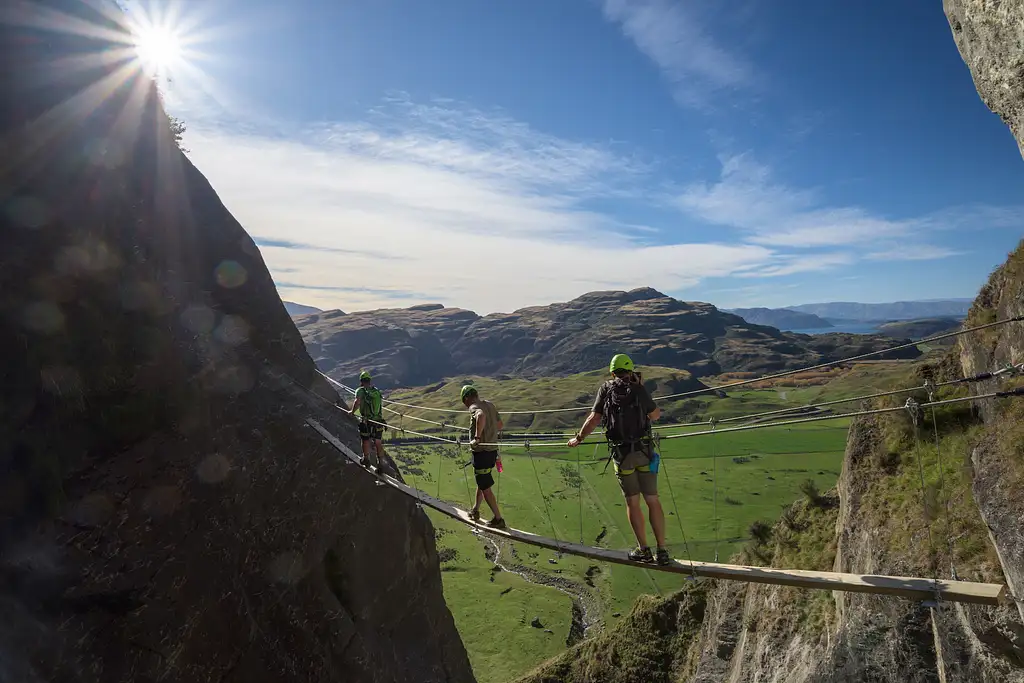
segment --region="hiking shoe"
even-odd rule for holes
[[[469,516],[471,520],[476,521],[480,521],[480,513],[478,509],[474,508],[469,511]]]
[[[364,456],[360,460],[359,464],[363,467],[365,468],[369,468],[370,462],[368,458]]]
[[[628,559],[638,562],[643,562],[648,563],[653,562],[654,559],[651,551],[649,547],[638,547],[628,553]]]
[[[506,529],[507,527],[504,518],[496,518],[491,520],[486,523],[488,527],[499,529]]]
[[[669,554],[666,548],[658,547],[656,553],[656,560],[657,564],[662,565],[667,565],[671,563],[672,559]]]

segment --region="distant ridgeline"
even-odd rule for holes
[[[372,370],[380,387],[421,386],[457,375],[537,377],[563,376],[605,367],[612,354],[627,351],[639,365],[660,366],[685,370],[698,377],[738,371],[762,373],[793,369],[895,346],[893,338],[842,333],[814,336],[779,331],[776,327],[754,324],[710,304],[677,300],[648,287],[629,291],[590,292],[568,302],[524,308],[514,312],[481,316],[471,311],[434,304],[349,313],[326,311],[295,318],[308,350],[321,370],[340,380],[351,379],[364,367]],[[915,358],[921,353],[910,347],[888,357]]]

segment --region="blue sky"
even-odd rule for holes
[[[723,307],[971,296],[1024,233],[1024,162],[1008,130],[979,100],[938,2],[799,3],[794,1],[714,3],[660,0],[349,0],[213,0],[178,5],[138,4],[174,27],[188,47],[187,60],[172,67],[167,106],[190,125],[184,140],[192,159],[258,243],[285,299],[349,310],[437,301],[486,313],[568,299],[590,290],[651,286],[683,299],[709,301]]]

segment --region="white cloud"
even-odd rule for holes
[[[362,122],[338,122],[301,131],[263,133],[253,127],[207,126],[193,118],[185,140],[198,167],[209,177],[224,202],[257,241],[284,297],[313,305],[350,310],[438,302],[488,313],[572,298],[587,291],[651,286],[675,294],[696,287],[708,278],[773,278],[833,271],[863,260],[883,261],[945,258],[956,253],[928,241],[944,227],[978,219],[1006,223],[1012,219],[1003,211],[949,211],[909,220],[889,220],[860,207],[829,206],[813,191],[790,187],[773,179],[770,169],[743,155],[724,159],[718,182],[690,184],[669,203],[697,220],[726,228],[712,232],[693,225],[636,225],[592,208],[613,197],[621,214],[635,203],[658,203],[643,190],[646,185],[660,186],[647,163],[615,154],[609,148],[564,140],[538,132],[503,116],[452,107],[414,105],[402,100]]]
[[[643,285],[676,292],[707,278],[774,267],[782,256],[764,245],[681,242],[652,245],[659,234],[620,223],[585,207],[588,199],[614,190],[627,195],[643,174],[642,166],[599,147],[581,145],[540,134],[506,119],[469,111],[461,124],[457,109],[407,107],[409,124],[403,127],[398,120],[325,126],[287,138],[204,128],[197,121],[185,136],[193,161],[210,179],[227,206],[257,240],[284,296],[306,303],[349,310],[437,301],[485,312],[506,311],[544,301],[566,300],[593,289],[627,289]]]
[[[966,251],[931,245],[901,244],[903,245],[892,245],[885,249],[873,251],[867,254],[866,259],[880,261],[900,261],[935,260],[967,254]]]
[[[771,247],[804,249],[865,246],[877,252],[868,258],[883,260],[878,254],[886,253],[886,260],[915,260],[947,257],[957,252],[926,243],[928,236],[942,229],[954,229],[966,219],[961,211],[944,211],[921,217],[890,219],[858,206],[831,206],[811,190],[793,188],[775,181],[769,168],[755,162],[747,154],[723,159],[720,179],[714,183],[698,183],[688,186],[675,200],[676,205],[687,214],[708,222],[737,229],[746,241]],[[1008,221],[1006,210],[981,211],[988,220]],[[888,245],[895,243],[904,244],[909,240],[918,245],[913,249],[888,249]]]
[[[606,18],[621,25],[624,34],[636,44],[637,48],[656,64],[671,87],[675,100],[683,106],[705,106],[709,96],[716,91],[748,85],[753,81],[753,66],[743,58],[718,44],[701,23],[695,3],[682,0],[604,0],[603,8]]]

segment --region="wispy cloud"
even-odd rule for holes
[[[621,25],[624,34],[636,44],[637,48],[655,63],[671,87],[674,98],[680,105],[705,107],[713,94],[724,89],[733,89],[748,85],[754,80],[754,68],[744,57],[720,45],[703,24],[696,3],[685,0],[603,0],[603,10],[606,18]]]
[[[634,195],[647,175],[644,164],[597,145],[585,145],[538,133],[503,116],[436,106],[418,107],[403,103],[360,124],[340,123],[295,132],[287,137],[204,127],[197,121],[186,135],[194,162],[209,176],[228,207],[260,242],[271,271],[291,273],[279,286],[283,293],[314,305],[351,309],[419,303],[423,298],[490,312],[574,297],[587,290],[646,286],[675,292],[709,278],[775,265],[781,256],[765,245],[687,240],[685,236],[622,223],[592,208],[591,199]]]
[[[375,259],[386,260],[402,260],[400,256],[385,253],[380,251],[347,249],[334,247],[319,246],[304,242],[298,242],[293,240],[266,238],[254,235],[253,240],[259,247],[304,250],[315,250],[338,254],[344,254],[358,256],[367,256]],[[296,269],[284,269],[284,272],[294,272]]]
[[[355,310],[438,302],[488,313],[571,298],[590,290],[650,286],[678,294],[714,278],[771,279],[775,289],[785,277],[830,272],[868,261],[936,259],[956,255],[939,236],[978,217],[1008,225],[1022,214],[996,209],[948,210],[910,219],[889,219],[858,206],[830,206],[815,190],[793,187],[774,179],[771,169],[746,156],[725,157],[716,181],[691,183],[667,199],[644,188],[665,186],[655,162],[620,153],[610,147],[565,140],[533,130],[503,115],[448,104],[414,105],[402,97],[359,122],[339,122],[288,131],[206,125],[194,118],[186,135],[192,158],[213,183],[224,202],[255,238],[284,296],[324,308]],[[663,223],[642,224],[617,218],[658,205],[669,211]],[[616,214],[602,210],[613,197]],[[680,209],[686,221],[671,218]]]
[[[868,252],[866,259],[880,261],[902,261],[935,260],[964,255],[969,252],[961,250],[931,245],[908,244],[894,245],[887,249]]]
[[[942,237],[942,233],[962,229],[969,224],[1007,227],[1020,224],[1024,213],[1018,208],[975,207],[970,211],[950,209],[908,218],[889,218],[861,206],[831,205],[814,190],[791,187],[775,180],[770,168],[756,162],[748,154],[723,158],[720,178],[716,182],[690,184],[675,200],[676,205],[687,214],[707,222],[736,229],[739,238],[751,243],[780,248],[804,250],[845,247],[865,247],[873,250],[866,257],[873,260],[923,260],[949,257],[963,252],[929,243],[929,239]],[[833,254],[831,258],[836,265],[851,257]]]

